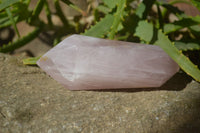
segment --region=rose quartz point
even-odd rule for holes
[[[61,42],[41,57],[37,63],[43,70],[53,78],[62,84],[67,88],[71,90],[86,90],[128,88],[136,88],[159,87],[162,85],[178,71],[179,71],[179,67],[160,47],[151,45],[147,45],[135,43],[102,39],[91,37],[79,35],[72,35]]]

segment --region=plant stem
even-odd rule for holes
[[[33,11],[32,16],[29,21],[29,23],[32,23],[33,21],[37,21],[38,18],[40,13],[41,13],[42,9],[44,5],[44,0],[39,0],[37,3],[37,4],[34,10]]]
[[[63,12],[62,11],[58,0],[54,0],[54,2],[57,14],[61,20],[64,26],[67,27],[69,24]]]
[[[10,20],[11,21],[16,33],[17,33],[18,38],[20,38],[20,35],[16,25],[16,23],[13,17],[12,12],[11,13],[9,6],[7,9],[6,7],[6,12]]]
[[[60,0],[63,2],[74,9],[79,12],[84,16],[87,16],[86,12],[85,12],[80,8],[68,0]]]
[[[4,53],[13,51],[18,48],[23,46],[34,39],[35,38],[37,37],[42,30],[42,29],[41,27],[37,27],[35,30],[24,37],[21,38],[15,42],[12,42],[8,44],[6,44],[1,47],[0,48],[0,52],[3,52]]]
[[[48,2],[45,0],[44,7],[45,7],[45,11],[47,16],[48,22],[48,23],[51,27],[53,25],[51,16],[51,12],[49,8]]]

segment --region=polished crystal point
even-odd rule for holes
[[[158,87],[162,85],[179,70],[179,66],[159,47],[157,46],[140,44],[127,42],[102,39],[91,37],[79,35],[72,35],[64,40],[41,57],[37,63],[43,70],[53,78],[62,84],[67,88],[71,90],[87,90],[106,89],[129,88],[139,88],[154,87]]]

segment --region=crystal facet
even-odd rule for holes
[[[158,46],[148,45],[127,42],[102,39],[91,37],[79,35],[72,35],[64,40],[41,57],[37,63],[44,71],[67,88],[73,90],[85,90],[106,89],[129,88],[139,88],[154,87],[158,87],[162,85],[179,70],[179,66]]]

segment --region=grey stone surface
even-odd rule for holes
[[[24,66],[22,63],[22,57],[15,57],[0,53],[0,133],[113,133],[194,133],[200,133],[200,84],[191,79],[183,73],[178,73],[168,82],[163,86],[159,88],[123,90],[93,91],[70,91],[60,85],[44,73],[40,68],[33,66]]]

